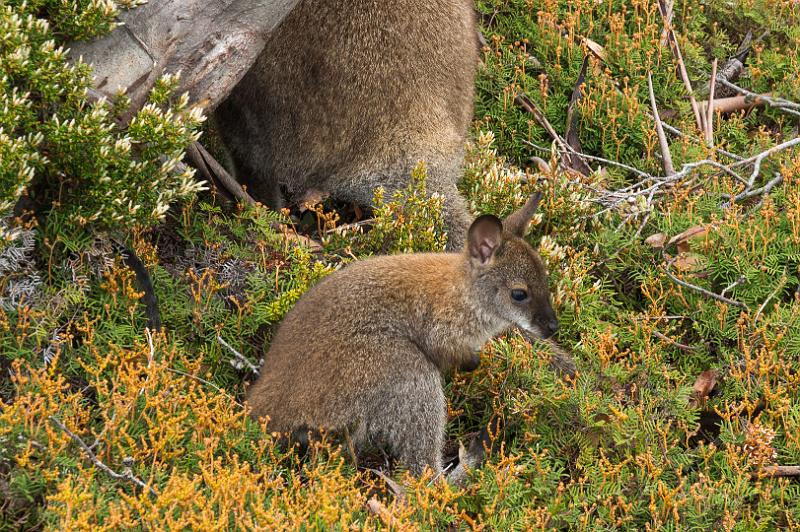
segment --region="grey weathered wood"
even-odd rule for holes
[[[131,113],[141,107],[154,83],[163,74],[181,71],[180,92],[188,92],[191,100],[211,110],[224,98],[252,65],[263,47],[267,36],[299,0],[151,0],[147,4],[123,13],[119,18],[123,24],[104,38],[71,44],[72,58],[81,58],[94,66],[96,91],[106,96],[114,95],[121,87],[132,100]]]

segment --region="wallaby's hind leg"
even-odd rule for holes
[[[369,434],[373,437],[384,440],[389,444],[391,453],[414,475],[420,475],[426,467],[430,467],[436,475],[442,471],[442,456],[446,419],[446,403],[439,373],[432,367],[427,369],[418,368],[416,372],[398,376],[388,388],[382,389],[370,421]]]
[[[258,137],[252,129],[248,127],[248,123],[241,109],[234,101],[226,100],[220,104],[215,113],[214,117],[216,128],[226,147],[226,158],[233,175],[238,182],[246,187],[248,193],[256,200],[266,205],[274,211],[279,211],[284,205],[279,183],[258,159],[269,151],[265,146],[258,144]]]

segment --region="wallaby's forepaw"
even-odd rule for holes
[[[459,451],[459,459],[458,463],[447,475],[447,479],[450,484],[459,487],[465,486],[468,479],[468,472],[481,466],[484,462],[488,453],[491,452],[494,443],[497,439],[498,434],[501,427],[501,421],[499,417],[493,416],[487,425],[471,441],[468,450],[461,445]]]
[[[480,352],[474,352],[468,357],[463,360],[460,365],[458,369],[463,372],[471,372],[476,370],[480,365]]]

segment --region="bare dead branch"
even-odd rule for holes
[[[751,99],[752,101],[761,100],[767,105],[775,108],[783,112],[796,116],[800,116],[800,104],[781,98],[777,98],[770,95],[754,93],[735,84],[725,79],[717,79],[719,83]]]
[[[739,166],[754,163],[754,168],[747,182],[747,186],[746,190],[749,190],[754,184],[760,172],[761,165],[763,160],[778,152],[797,145],[800,145],[800,137],[795,138],[774,146],[755,155],[732,164],[731,166]]]
[[[561,151],[572,151],[568,143],[558,133],[535,102],[529,98],[526,94],[520,93],[514,97],[514,102],[528,112],[532,114],[534,118],[546,131],[557,144]]]
[[[647,81],[648,79],[648,88],[651,106],[662,155],[662,159],[665,175],[671,176],[675,173],[669,148],[660,117],[658,112],[657,105],[654,93],[651,73],[648,72]]]
[[[695,118],[698,131],[704,131],[702,115],[700,113],[694,93],[674,31],[671,26],[671,21],[665,4],[665,0],[659,0],[659,12],[668,35],[668,41],[678,64],[680,77],[683,82],[690,100],[691,105]]]
[[[706,142],[709,148],[714,146],[713,129],[714,105],[714,101],[716,82],[718,61],[715,57],[712,64],[712,68],[710,88],[705,125],[706,126],[705,133]]]
[[[744,284],[746,282],[746,278],[743,276],[741,276],[738,278],[724,289],[723,288],[722,292],[719,294],[724,297],[727,292],[731,290],[737,286]]]
[[[652,175],[629,165],[612,160],[587,154],[580,154],[581,157],[585,159],[602,163],[629,171],[641,177],[646,178],[655,179]],[[523,143],[543,152],[550,152],[550,150],[522,138]]]
[[[255,205],[256,202],[227,171],[199,142],[193,142],[186,150],[187,156],[192,165],[198,170],[207,181],[216,184],[218,190],[249,205]]]
[[[784,271],[780,280],[775,288],[768,296],[758,308],[756,313],[753,318],[753,322],[756,322],[768,304],[774,297],[778,292],[784,288],[788,280],[787,273],[787,269],[788,268],[784,267]]]
[[[662,14],[664,23],[664,27],[662,30],[660,42],[662,46],[668,46],[670,38],[670,31],[672,27],[672,23],[674,12],[673,8],[674,6],[674,0],[659,0],[659,8]]]
[[[762,468],[753,475],[757,477],[796,477],[800,476],[800,465],[777,465],[773,466],[767,466]]]
[[[652,330],[653,335],[661,339],[683,351],[688,352],[694,352],[698,350],[698,347],[694,346],[690,346],[679,342],[671,338],[656,330]]]
[[[718,99],[716,97],[713,102],[713,111],[721,113],[730,113],[741,110],[748,110],[758,106],[763,106],[767,103],[763,96],[769,97],[769,93],[765,95],[760,95],[755,98],[751,98],[745,95],[736,96]],[[700,111],[706,114],[709,112],[708,105],[709,101],[699,101]]]
[[[260,371],[258,367],[253,364],[245,357],[224,340],[220,335],[217,335],[217,341],[231,352],[236,360],[241,364],[238,365],[247,367],[252,373],[258,376]],[[236,364],[232,364],[239,369]]]
[[[68,435],[74,442],[78,444],[95,466],[116,480],[123,480],[131,482],[148,491],[151,496],[156,497],[157,495],[156,491],[143,481],[134,475],[130,467],[127,467],[123,473],[118,473],[98,459],[92,450],[81,438],[70,430],[59,420],[52,415],[47,418],[57,427]]]
[[[675,259],[667,260],[662,249],[663,270],[670,280],[681,286],[697,292],[704,296],[720,301],[724,303],[744,309],[749,310],[746,304],[742,302],[730,299],[719,294],[717,294],[706,289],[679,279],[670,271],[670,264]]]
[[[397,499],[401,501],[405,499],[406,495],[406,491],[404,487],[387,475],[381,471],[376,469],[368,468],[366,469],[379,477],[385,482]]]
[[[592,171],[588,164],[577,154],[583,153],[577,131],[579,118],[577,106],[582,94],[582,88],[585,83],[586,74],[589,62],[589,55],[584,57],[583,63],[571,95],[567,111],[566,128],[565,127],[564,139],[567,145],[571,148],[573,153],[568,155],[568,164],[575,170],[586,176],[590,175]]]
[[[665,122],[663,124],[664,129],[674,135],[691,140],[697,143],[701,143],[704,141],[695,136],[688,134],[673,126]],[[715,152],[725,156],[736,161],[742,160],[743,157],[715,146],[712,148]]]

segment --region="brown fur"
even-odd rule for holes
[[[550,302],[546,272],[536,252],[521,237],[533,212],[530,200],[525,219],[512,215],[505,230],[497,218],[483,215],[471,225],[463,253],[415,254],[377,257],[353,263],[326,278],[304,295],[283,321],[266,356],[262,374],[249,390],[246,398],[254,416],[269,416],[271,430],[290,434],[321,428],[334,432],[348,429],[357,448],[369,441],[383,441],[410,470],[419,474],[426,465],[439,473],[446,418],[446,404],[440,375],[460,366],[477,366],[477,351],[493,336],[515,326],[546,338],[558,328]],[[528,290],[529,300],[519,303],[512,301],[510,293],[513,288]]]
[[[302,0],[272,34],[255,65],[216,112],[216,121],[233,161],[236,174],[256,198],[274,208],[281,207],[281,184],[295,199],[310,189],[331,193],[336,198],[366,206],[371,204],[375,188],[381,186],[391,191],[405,186],[417,161],[426,160],[429,169],[428,190],[444,196],[444,213],[452,246],[460,249],[470,218],[455,185],[461,174],[462,152],[472,114],[474,77],[478,59],[477,30],[472,0]]]

